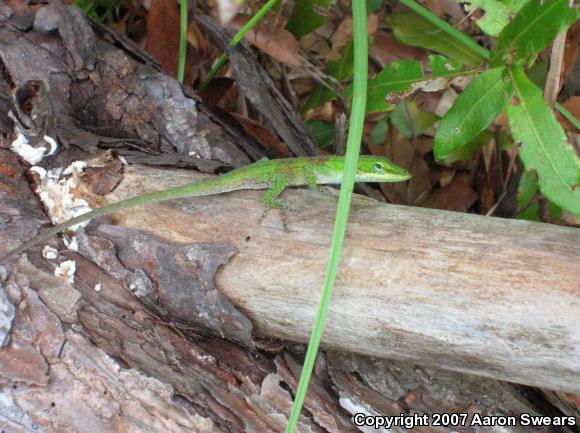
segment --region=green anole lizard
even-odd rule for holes
[[[246,189],[267,189],[264,198],[264,205],[268,208],[281,208],[283,203],[276,198],[288,186],[306,186],[315,187],[320,184],[341,184],[345,158],[337,156],[322,156],[320,157],[304,157],[270,160],[264,159],[222,175],[177,187],[141,195],[98,208],[70,219],[49,229],[6,254],[0,261],[2,263],[34,246],[71,227],[97,217],[141,205],[180,198],[211,195]],[[407,180],[411,177],[407,171],[395,165],[385,157],[373,156],[360,156],[357,167],[356,182],[395,182]]]

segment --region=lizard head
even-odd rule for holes
[[[364,155],[359,157],[357,168],[356,177],[356,182],[395,182],[408,180],[412,177],[409,172],[393,163],[385,157],[379,156],[374,156]]]

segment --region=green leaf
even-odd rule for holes
[[[398,61],[390,64],[375,76],[368,84],[367,105],[366,109],[367,113],[380,112],[387,112],[392,110],[395,106],[385,100],[389,93],[395,93],[404,91],[410,88],[412,84],[424,78],[421,63],[417,61]],[[345,92],[346,97],[350,97],[352,93],[352,85]]]
[[[537,86],[541,88],[545,87],[548,72],[549,64],[549,57],[535,63],[531,68],[526,71],[528,78]]]
[[[326,70],[328,74],[334,77],[339,81],[343,81],[351,77],[352,77],[354,69],[354,45],[352,41],[344,48],[340,59],[336,61],[328,62],[326,64]]]
[[[556,119],[551,109],[545,104],[542,91],[533,84],[521,69],[510,70],[510,75],[516,98],[507,104],[507,113],[509,122],[514,139],[520,146],[519,156],[527,170],[535,170],[538,175],[540,192],[548,199],[565,210],[580,215],[580,160],[572,148],[567,142],[565,133]]]
[[[309,96],[302,108],[302,112],[306,112],[310,109],[315,108],[320,106],[326,102],[337,99],[337,93],[320,84],[318,84]]]
[[[484,13],[483,17],[476,20],[476,22],[479,28],[490,36],[497,36],[508,23],[510,10],[503,3],[498,0],[455,0],[459,3],[466,3],[466,9],[470,12],[477,10],[482,10]]]
[[[514,61],[528,58],[549,46],[556,36],[567,28],[577,20],[579,16],[577,8],[569,7],[570,0],[529,0],[522,8],[510,24],[506,26],[499,36],[496,48],[492,54],[492,64],[504,64],[508,57],[515,51]]]
[[[534,198],[538,192],[537,175],[535,171],[524,171],[521,176],[519,182],[517,194],[518,215],[518,219],[534,221],[540,221],[539,214],[539,204],[537,201],[529,206],[529,204]]]
[[[385,118],[379,120],[373,128],[370,134],[369,141],[371,145],[384,145],[388,131],[388,126],[387,122]]]
[[[408,45],[420,47],[432,50],[445,55],[464,64],[472,66],[476,66],[481,64],[482,60],[478,54],[471,48],[466,46],[456,39],[450,37],[440,29],[418,15],[410,11],[404,11],[391,15],[391,22],[393,33],[398,41]]]
[[[469,85],[457,98],[451,108],[442,119],[435,135],[434,153],[436,160],[440,160],[456,149],[475,139],[497,116],[501,111],[504,105],[506,84],[502,77],[505,68],[496,68],[485,71],[472,81]]]
[[[532,221],[540,221],[540,209],[538,201],[532,202],[538,191],[538,182],[537,173],[534,171],[525,171],[520,178],[517,194],[518,213],[517,218],[520,219]],[[548,201],[548,215],[552,218],[557,219],[561,219],[562,215],[562,210],[553,203]]]
[[[465,145],[456,149],[443,158],[440,163],[444,165],[450,165],[458,161],[467,161],[472,158],[479,149],[490,142],[494,136],[488,130],[484,130],[481,134],[479,134],[476,138]]]
[[[448,58],[448,57],[440,55],[428,55],[428,68],[431,72],[433,76],[445,76],[459,72],[463,69],[463,65],[459,62]]]
[[[383,0],[366,0],[367,8],[368,12],[375,12],[379,11],[382,7],[383,4]]]
[[[314,7],[319,7],[327,10],[334,2],[333,0],[296,0],[289,20],[285,28],[292,33],[297,39],[299,39],[321,26],[326,22],[328,18],[315,12]]]
[[[528,0],[502,0],[502,1],[509,10],[513,13],[518,13],[521,8],[526,4]]]
[[[320,148],[330,147],[334,142],[335,138],[335,127],[332,123],[315,120],[305,122],[305,126],[306,126],[315,142],[317,143]]]
[[[418,136],[433,126],[434,122],[439,118],[435,113],[423,111],[419,109],[414,101],[403,101],[397,105],[390,117],[392,123],[406,138],[410,139]]]

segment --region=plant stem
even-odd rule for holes
[[[177,78],[178,81],[183,84],[184,78],[186,57],[188,21],[187,6],[187,0],[180,0],[180,39]]]
[[[366,0],[352,0],[352,6],[354,33],[354,75],[352,109],[349,124],[344,172],[340,192],[333,234],[322,295],[313,327],[293,406],[285,433],[294,433],[299,418],[315,362],[334,285],[340,259],[348,218],[362,136],[366,106],[368,62],[368,46],[366,4]]]
[[[235,35],[230,42],[229,47],[235,47],[240,42],[248,31],[275,5],[278,0],[269,0]],[[227,59],[227,53],[222,53],[218,59],[214,63],[213,67],[208,75],[200,85],[198,90],[202,90],[206,88],[209,83],[224,65]]]

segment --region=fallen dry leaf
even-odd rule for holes
[[[234,79],[227,77],[217,77],[210,81],[207,87],[199,92],[199,95],[206,104],[210,110],[214,110],[217,106],[221,106],[222,100],[231,90],[235,83]],[[230,111],[225,103],[224,111]]]
[[[482,147],[482,156],[484,164],[485,172],[489,173],[493,162],[494,162],[496,155],[496,143],[494,138],[491,141]]]
[[[277,156],[286,157],[290,157],[291,155],[286,145],[273,135],[271,131],[261,124],[240,114],[232,113],[231,114],[239,123],[247,134],[253,137],[257,142],[257,143],[265,148],[273,151]]]
[[[339,24],[336,31],[331,38],[331,49],[326,58],[326,61],[334,61],[339,60],[342,56],[343,50],[353,39],[353,22],[352,17],[345,17]],[[379,19],[377,15],[373,14],[369,14],[367,18],[367,32],[369,36],[374,35],[378,29]]]
[[[459,94],[453,89],[449,87],[443,93],[440,98],[436,108],[434,111],[438,116],[443,117],[448,111],[452,106]]]
[[[509,122],[505,113],[505,112],[502,111],[495,120],[494,123],[502,128],[507,129],[509,129]]]
[[[396,164],[409,170],[414,177],[417,173],[413,171],[416,168],[415,153],[412,143],[401,134],[393,128],[389,128],[385,145],[367,145],[372,155],[376,155],[385,156]],[[410,182],[403,182],[399,183],[381,183],[379,187],[389,202],[397,204],[409,204],[409,192]],[[420,179],[428,179],[427,176],[420,175]]]
[[[379,30],[374,36],[374,41],[369,52],[371,57],[379,62],[384,67],[390,63],[399,60],[421,60],[427,57],[428,53],[427,51],[420,48],[410,46],[402,44],[396,41],[393,35]]]
[[[177,73],[179,49],[179,17],[178,6],[175,0],[152,0],[151,6],[147,18],[147,40],[145,46],[146,50],[150,53],[162,64],[163,72],[171,75],[175,77]]]
[[[429,195],[435,182],[432,168],[424,158],[417,158],[410,171],[412,176],[408,186],[408,205],[414,205],[422,200]]]
[[[566,38],[566,43],[564,51],[564,55],[561,80],[563,83],[567,83],[570,78],[576,64],[580,50],[580,45],[578,42],[580,39],[580,21],[578,21],[567,31]]]
[[[206,54],[207,50],[207,41],[204,35],[199,28],[196,21],[192,21],[189,26],[187,34],[187,42],[196,49],[202,53]]]
[[[466,15],[462,8],[458,3],[453,0],[425,0],[424,7],[428,8],[431,12],[440,17],[444,17],[446,16],[450,17],[452,22],[456,22],[460,21],[464,19]]]
[[[317,120],[328,122],[334,122],[337,112],[336,105],[332,101],[328,101],[313,109],[307,111],[304,116],[304,121]]]
[[[421,207],[462,212],[467,212],[478,199],[478,193],[475,191],[463,181],[455,178],[452,182],[441,188],[433,193],[422,202],[420,204]]]
[[[245,39],[261,51],[275,59],[289,66],[298,66],[302,63],[298,55],[298,43],[294,36],[288,30],[281,28],[276,28],[272,30],[267,28],[253,28],[246,33]],[[239,16],[232,20],[228,27],[237,31],[248,21],[247,17]]]

